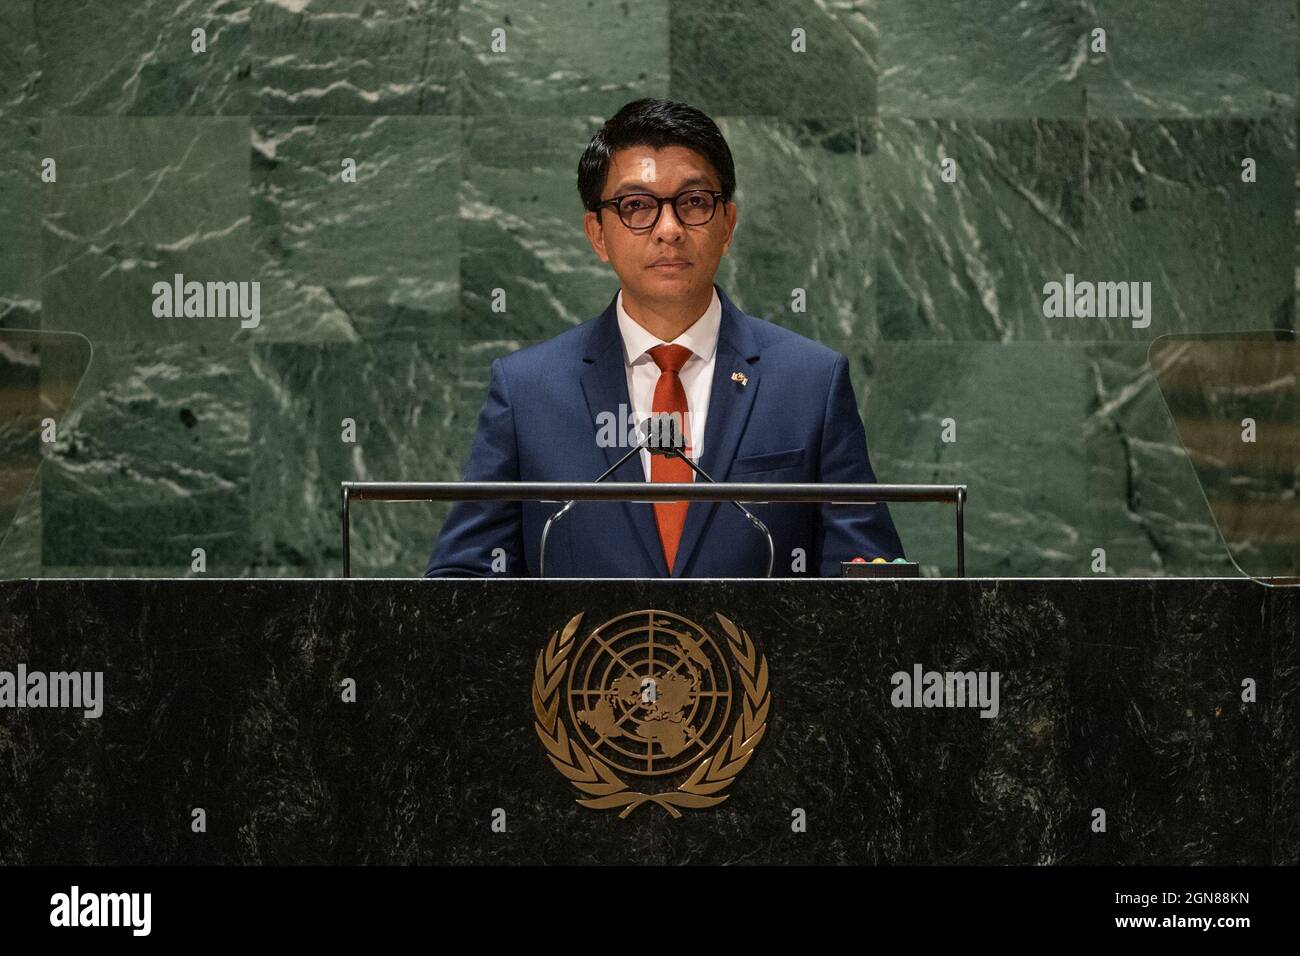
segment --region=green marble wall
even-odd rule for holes
[[[1297,0],[839,0],[484,0],[0,0],[0,328],[78,331],[93,344],[91,367],[0,552],[2,575],[189,575],[191,548],[206,549],[209,574],[306,576],[338,574],[337,486],[342,479],[457,479],[485,390],[489,359],[597,315],[617,286],[583,239],[575,178],[578,155],[603,118],[638,95],[665,95],[699,105],[719,121],[737,159],[741,225],[717,279],[742,308],[825,342],[849,355],[880,480],[969,483],[968,568],[971,574],[1089,576],[1094,547],[1106,548],[1109,575],[1234,574],[1145,360],[1150,340],[1163,332],[1295,328]],[[364,504],[355,510],[354,566],[361,575],[420,574],[444,507]],[[1044,319],[1041,287],[1071,271],[1081,278],[1151,281],[1156,302],[1150,329],[1120,320]],[[247,330],[235,319],[155,319],[151,286],[180,272],[188,279],[261,282],[262,324]],[[931,505],[894,508],[904,543],[930,574],[951,567],[951,513]],[[358,161],[357,183],[339,181],[344,157]],[[1241,182],[1240,160],[1256,159],[1257,182]],[[507,313],[487,308],[495,288],[507,291]],[[1093,28],[1106,29],[1107,52],[1089,49]],[[40,181],[44,158],[57,161],[57,182]],[[941,180],[942,159],[957,160],[957,181]],[[807,311],[790,310],[794,288],[807,290]],[[206,30],[207,52],[190,49],[196,27]],[[807,53],[791,52],[794,29],[805,31]],[[342,419],[356,421],[356,442],[342,441]],[[941,441],[943,420],[956,421],[957,441]]]

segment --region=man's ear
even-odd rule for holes
[[[738,205],[733,201],[726,203],[724,208],[727,225],[727,234],[722,247],[722,254],[726,255],[732,240],[738,219]]]
[[[603,232],[603,227],[599,212],[588,211],[584,215],[584,230],[594,251],[603,262],[610,262],[609,257],[605,248],[605,242]]]

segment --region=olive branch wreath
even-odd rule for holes
[[[744,688],[742,711],[729,735],[714,754],[707,756],[677,789],[656,794],[634,791],[607,763],[572,740],[560,715],[560,685],[575,645],[574,638],[585,612],[579,612],[560,630],[553,633],[537,659],[532,689],[532,702],[536,718],[534,726],[553,764],[575,787],[592,796],[575,800],[581,805],[593,809],[623,808],[618,817],[625,818],[641,804],[656,803],[676,819],[681,817],[680,807],[697,809],[715,806],[726,800],[729,794],[721,794],[745,767],[765,733],[771,699],[768,684],[768,669],[765,657],[758,654],[750,636],[722,614],[714,612],[728,638],[727,644],[736,662]]]

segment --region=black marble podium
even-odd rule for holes
[[[1294,863],[1300,860],[1300,591],[1229,579],[927,579],[762,581],[310,580],[41,580],[0,582],[0,670],[104,671],[106,703],[100,719],[54,709],[0,709],[0,862],[8,864],[195,863],[1126,863]],[[674,817],[652,804],[627,815],[577,805],[577,792],[549,760],[533,725],[532,685],[539,650],[579,610],[586,626],[651,607],[715,626],[719,611],[751,635],[769,662],[772,701],[766,735],[720,805]],[[999,714],[990,720],[971,709],[895,708],[890,675],[919,665],[938,670],[998,670]],[[206,812],[206,832],[192,830],[194,808]],[[340,687],[354,679],[357,701],[344,703]],[[1241,699],[1246,679],[1256,682],[1256,701]],[[807,818],[804,833],[791,828],[798,808]],[[1093,829],[1097,808],[1105,810],[1106,830]],[[493,829],[494,811],[504,811],[505,832]]]

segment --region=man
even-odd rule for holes
[[[826,347],[738,309],[712,280],[736,230],[735,173],[730,149],[713,121],[692,106],[644,98],[626,105],[598,131],[579,162],[578,185],[585,209],[584,229],[594,251],[618,276],[621,288],[600,316],[543,343],[492,361],[489,390],[464,474],[466,481],[590,481],[602,474],[635,444],[635,424],[660,411],[680,416],[689,456],[715,481],[864,483],[875,481],[845,357]],[[578,502],[547,536],[546,577],[755,577],[766,573],[767,541],[730,504]],[[841,561],[904,556],[886,505],[749,505],[775,537],[775,576],[838,576]],[[468,502],[451,509],[425,574],[537,576],[542,526],[558,506],[540,502]],[[641,451],[607,479],[610,481],[699,481],[685,462]]]

